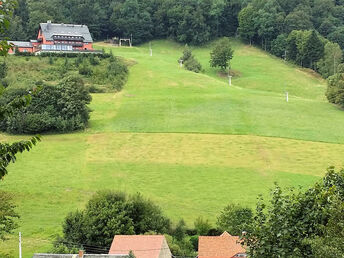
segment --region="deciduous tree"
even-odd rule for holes
[[[216,43],[215,46],[210,55],[211,55],[210,63],[211,67],[219,67],[223,70],[226,70],[227,67],[230,68],[230,61],[233,57],[233,55],[234,51],[232,50],[230,42],[228,38],[223,38]]]

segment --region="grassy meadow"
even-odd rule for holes
[[[152,41],[153,57],[149,56],[149,44],[131,48],[117,48],[101,43],[96,44],[99,49],[103,48],[136,64],[130,67],[130,75],[124,90],[117,94],[109,93],[93,94],[91,119],[87,131],[63,135],[43,135],[43,141],[32,151],[19,156],[17,163],[9,167],[9,173],[0,184],[0,189],[13,193],[21,216],[19,229],[22,233],[24,257],[29,257],[35,252],[46,252],[50,247],[55,235],[61,232],[61,223],[68,212],[83,208],[88,199],[98,190],[105,189],[121,190],[130,193],[139,192],[155,201],[174,222],[183,217],[190,226],[198,216],[210,219],[214,224],[217,216],[226,204],[233,203],[254,207],[258,195],[268,196],[269,190],[276,181],[282,186],[307,187],[321,178],[329,165],[344,166],[342,155],[344,148],[344,111],[326,102],[325,96],[326,82],[315,74],[286,63],[255,48],[233,40],[235,51],[232,63],[233,86],[229,87],[227,81],[216,69],[209,67],[209,55],[212,45],[194,49],[194,54],[203,65],[204,73],[196,74],[180,68],[177,61],[182,54],[183,46],[169,41]],[[17,258],[17,237],[13,236],[10,240],[0,244],[0,250]],[[11,140],[23,138],[18,136],[1,135],[2,139]],[[290,102],[286,103],[285,97],[288,90]]]

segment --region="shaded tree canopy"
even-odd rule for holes
[[[63,237],[58,239],[55,245],[60,246],[66,243],[74,243],[74,247],[83,247],[87,251],[99,253],[104,252],[104,250],[95,250],[91,248],[97,246],[110,247],[114,236],[120,234],[126,235],[139,234],[143,234],[147,232],[153,232],[162,234],[168,232],[170,228],[170,220],[163,215],[159,207],[149,200],[144,198],[139,194],[128,196],[122,192],[102,191],[95,194],[89,201],[84,210],[78,210],[67,215],[63,224]]]
[[[328,249],[330,241],[327,237],[336,235],[336,240],[343,241],[341,234],[336,233],[343,227],[334,225],[343,225],[343,215],[337,213],[336,209],[342,209],[344,202],[344,170],[336,171],[331,166],[323,179],[312,187],[304,191],[298,191],[292,190],[285,193],[278,185],[272,190],[270,202],[266,205],[262,199],[258,202],[255,215],[252,221],[251,227],[243,239],[248,248],[248,253],[253,257],[315,257],[314,254],[322,252],[326,245]],[[322,256],[325,257],[341,257],[344,255],[342,246],[339,242],[333,246],[332,252],[340,255],[336,256]]]

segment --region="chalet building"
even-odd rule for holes
[[[88,28],[86,25],[62,24],[57,24],[50,21],[46,23],[41,23],[39,28],[37,40],[31,40],[30,42],[14,41],[8,41],[15,46],[9,53],[14,53],[14,51],[27,52],[33,53],[48,52],[93,52],[94,50],[92,44],[93,44],[93,40]]]

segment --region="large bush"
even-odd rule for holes
[[[86,106],[91,102],[91,97],[87,89],[84,85],[83,81],[80,77],[72,76],[65,79],[56,86],[43,86],[42,88],[32,95],[31,105],[22,110],[18,111],[14,117],[8,118],[1,123],[0,126],[1,130],[6,131],[10,133],[31,134],[54,131],[55,132],[65,132],[84,129],[87,125],[90,109]],[[6,92],[0,99],[0,104],[5,104],[18,96],[22,96],[28,93],[24,90],[20,89],[13,90],[13,89]]]
[[[303,192],[292,191],[287,193],[283,192],[281,188],[277,186],[273,189],[271,200],[267,206],[264,200],[259,201],[256,208],[256,212],[252,220],[251,228],[244,237],[245,243],[248,248],[250,257],[344,257],[344,250],[340,244],[329,246],[333,248],[339,247],[336,251],[337,255],[333,256],[328,253],[328,256],[317,256],[314,254],[323,252],[319,246],[325,247],[325,245],[331,243],[326,237],[335,236],[339,241],[343,242],[342,233],[341,235],[334,231],[334,224],[337,229],[343,228],[343,216],[335,213],[338,208],[343,209],[344,199],[344,170],[337,172],[331,167],[323,180]]]
[[[140,195],[128,196],[122,192],[102,191],[94,195],[89,201],[84,210],[70,213],[65,219],[63,226],[63,237],[54,244],[59,247],[64,243],[75,243],[75,246],[85,248],[88,252],[103,253],[107,250],[94,249],[93,246],[110,247],[113,237],[117,234],[124,234],[128,235],[135,234],[143,234],[147,232],[167,233],[170,228],[170,221],[162,213],[159,207],[147,199],[145,199]]]
[[[231,235],[240,236],[241,236],[242,232],[246,231],[250,231],[250,224],[252,220],[253,216],[253,212],[250,208],[242,207],[238,205],[232,204],[230,204],[224,208],[217,220],[217,225],[220,230],[229,232]]]

